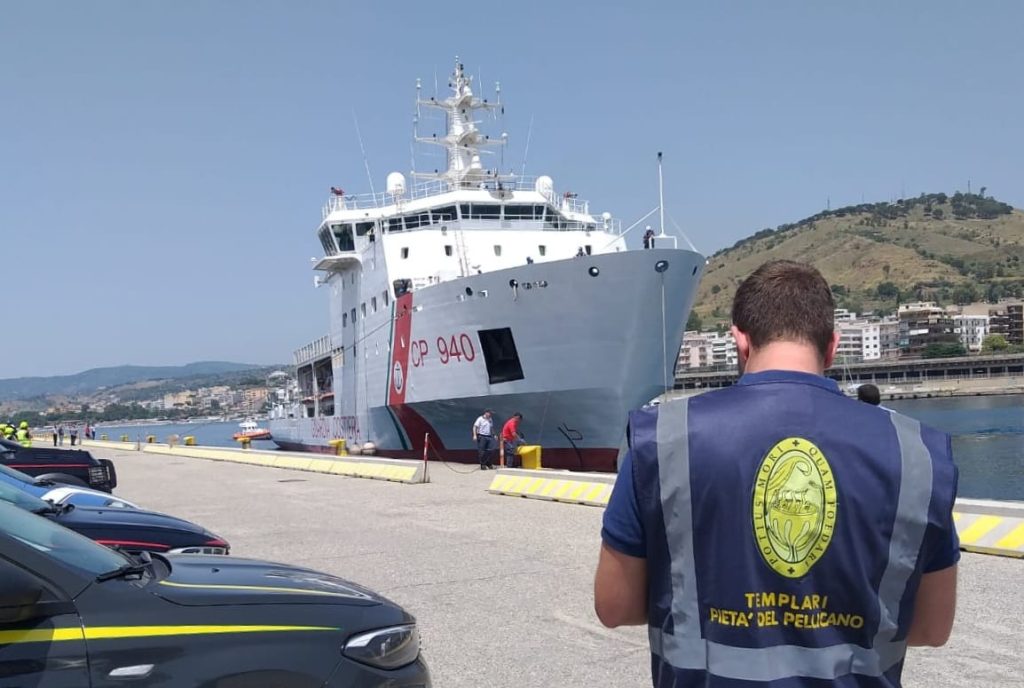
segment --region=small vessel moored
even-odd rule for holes
[[[247,420],[239,424],[241,430],[233,434],[233,439],[237,441],[242,439],[257,440],[272,440],[273,438],[270,430],[265,428],[260,428],[256,422],[251,420]]]

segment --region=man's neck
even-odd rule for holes
[[[816,349],[812,346],[800,343],[777,341],[752,350],[743,368],[743,373],[754,373],[769,370],[780,370],[807,373],[817,375],[823,375],[824,371],[822,361]]]

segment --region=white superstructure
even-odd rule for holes
[[[298,394],[293,405],[279,405],[270,424],[275,441],[285,448],[328,451],[330,440],[344,438],[350,447],[372,442],[382,456],[421,456],[427,436],[432,453],[447,459],[474,460],[470,425],[485,407],[493,409],[499,425],[514,412],[524,413],[522,429],[530,443],[542,445],[545,465],[612,470],[625,434],[626,414],[670,387],[683,329],[705,261],[698,253],[676,248],[674,238],[661,234],[650,250],[627,250],[622,226],[608,213],[595,213],[572,192],[558,193],[550,177],[527,178],[483,166],[486,148],[505,144],[504,135],[492,140],[478,129],[477,117],[503,107],[474,96],[470,78],[458,63],[451,79],[451,97],[418,99],[419,106],[442,111],[446,121],[445,134],[416,140],[441,146],[446,151],[447,167],[429,174],[388,174],[384,193],[353,196],[333,187],[316,232],[326,255],[316,263],[317,283],[330,290],[330,333],[295,352]]]

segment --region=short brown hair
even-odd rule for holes
[[[763,264],[741,283],[735,295],[732,308],[732,322],[739,330],[749,336],[753,347],[758,348],[775,341],[798,341],[814,345],[824,361],[829,348],[834,329],[834,299],[828,283],[817,269],[810,265],[788,260],[776,260]]]

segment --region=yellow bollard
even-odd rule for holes
[[[185,446],[195,446],[196,444],[194,436],[185,436],[184,438],[184,442]]]
[[[101,434],[100,436],[100,440],[106,441],[109,439],[107,434]]]
[[[153,435],[147,435],[146,440],[147,443],[155,443],[156,437]]]
[[[120,438],[121,442],[129,442],[130,440],[129,435],[125,434],[122,434]]]
[[[328,444],[335,448],[335,454],[339,456],[344,456],[348,454],[346,447],[346,440],[342,438],[338,438],[329,440]]]
[[[247,437],[242,437],[237,440],[241,445],[241,449],[249,449],[251,442],[251,438]]]

